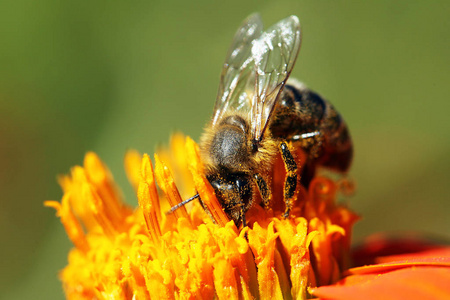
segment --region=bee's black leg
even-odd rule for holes
[[[241,216],[242,224],[242,228],[245,228],[247,226],[246,221],[246,219],[244,211],[241,209]]]
[[[297,164],[293,156],[285,142],[281,142],[280,147],[281,155],[285,166],[286,172],[286,178],[284,186],[284,199],[286,207],[285,213],[283,215],[286,219],[289,215],[290,211],[292,207],[292,201],[294,197],[297,185]]]
[[[247,226],[245,214],[242,208],[241,210],[241,216],[242,226],[242,230]],[[244,236],[248,243],[248,232],[249,231],[245,232]]]
[[[264,208],[269,210],[272,196],[270,189],[268,187],[266,182],[260,174],[256,173],[253,176],[261,196]]]

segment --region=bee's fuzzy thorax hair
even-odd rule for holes
[[[235,168],[244,173],[265,173],[270,168],[271,162],[277,151],[277,143],[272,138],[270,132],[266,131],[263,139],[257,143],[257,148],[256,153],[253,149],[254,142],[251,135],[251,130],[249,127],[243,138],[245,138],[245,144],[242,145],[242,157],[246,158],[244,162]],[[217,124],[213,125],[208,123],[200,140],[201,154],[207,173],[213,173],[218,172],[220,168],[214,160],[212,154],[214,145],[214,141],[218,134],[221,134],[220,130],[222,130],[224,126],[228,126],[230,125]],[[247,116],[237,112],[232,112],[221,118],[223,120],[231,116],[236,116],[241,118],[244,120],[249,120]],[[251,127],[248,121],[247,122],[246,126]]]
[[[254,168],[260,170],[260,173],[265,173],[270,169],[273,160],[278,152],[278,143],[272,136],[269,130],[266,130],[262,139],[258,144],[258,149],[254,156],[254,164],[255,164]]]

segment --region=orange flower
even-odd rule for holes
[[[320,298],[335,299],[450,299],[450,247],[439,246],[421,239],[406,237],[401,237],[393,239],[389,239],[381,235],[369,238],[365,245],[353,252],[354,260],[358,263],[374,263],[364,266],[351,268],[344,273],[346,277],[333,285],[311,289],[312,294]]]
[[[197,146],[192,140],[181,135],[174,135],[170,149],[161,151],[156,155],[154,169],[148,155],[141,155],[134,151],[126,153],[125,168],[130,181],[136,191],[139,207],[134,210],[123,203],[123,198],[108,169],[94,153],[87,153],[83,167],[74,167],[69,175],[59,179],[64,192],[61,202],[46,201],[45,205],[54,207],[75,247],[69,252],[69,263],[60,273],[67,299],[304,299],[315,296],[333,298],[332,294],[349,296],[341,288],[351,286],[360,300],[367,290],[356,288],[361,276],[368,281],[375,272],[386,272],[385,266],[369,271],[362,269],[348,269],[350,260],[351,229],[358,217],[347,208],[336,203],[336,194],[347,187],[345,181],[338,182],[322,177],[314,178],[308,190],[300,186],[289,219],[281,218],[284,208],[282,188],[285,174],[281,160],[275,162],[272,179],[273,201],[271,211],[256,205],[247,212],[248,227],[239,229],[227,218],[204,174]],[[164,213],[183,200],[180,194],[189,195],[199,192],[205,210],[196,200],[169,214]],[[334,286],[327,286],[340,280],[343,274],[349,276]],[[395,270],[408,268],[397,264]],[[175,181],[184,183],[178,187]],[[449,266],[447,262],[438,266]],[[429,270],[423,270],[429,276]]]

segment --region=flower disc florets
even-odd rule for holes
[[[336,195],[341,187],[340,183],[323,177],[315,177],[307,190],[299,185],[291,213],[287,219],[281,217],[284,210],[282,194],[284,173],[282,162],[275,163],[272,177],[273,203],[269,211],[256,204],[247,213],[248,227],[239,229],[226,216],[215,196],[214,191],[205,176],[197,145],[191,139],[175,134],[169,150],[160,151],[156,156],[154,170],[148,154],[142,157],[136,152],[129,152],[124,162],[130,181],[136,190],[139,206],[134,210],[123,203],[122,196],[107,168],[93,152],[86,155],[83,167],[74,167],[70,175],[59,179],[65,193],[61,202],[47,201],[45,205],[54,207],[75,247],[69,253],[69,264],[59,273],[68,299],[214,299],[305,299],[308,295],[308,288],[335,282],[340,278],[341,271],[347,267],[351,228],[358,217],[342,205],[336,204]],[[171,214],[164,213],[184,199],[179,195],[198,192],[206,210],[197,202],[182,207]],[[175,183],[175,179],[180,182],[180,191]]]

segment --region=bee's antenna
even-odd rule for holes
[[[197,194],[193,196],[188,199],[183,201],[172,207],[171,208],[170,210],[166,212],[166,215],[173,213],[174,211],[190,202],[196,199],[197,198],[199,198],[199,194],[197,192]]]

